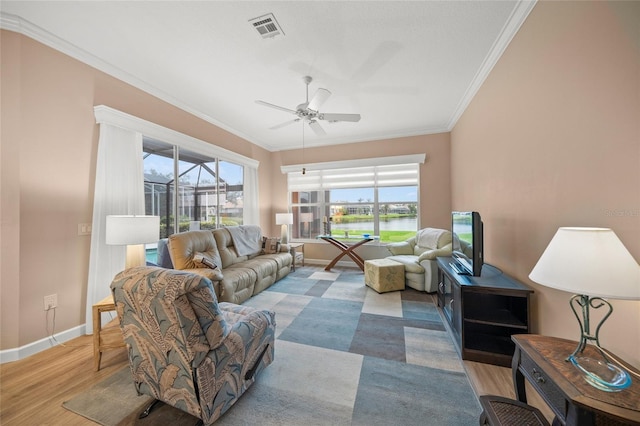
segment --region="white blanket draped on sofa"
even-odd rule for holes
[[[254,225],[247,225],[243,226],[234,226],[226,228],[229,232],[233,241],[238,256],[244,256],[259,253],[262,247],[261,234],[261,227]]]

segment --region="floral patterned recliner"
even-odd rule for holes
[[[218,303],[210,280],[200,275],[155,267],[136,267],[121,272],[114,278],[111,287],[128,353],[134,383],[139,394],[145,394],[200,418],[206,426],[211,424],[233,405],[255,380],[260,371],[274,360],[275,313],[229,303]]]

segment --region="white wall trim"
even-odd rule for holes
[[[383,157],[349,160],[315,163],[310,163],[290,165],[285,165],[281,166],[281,171],[283,174],[300,171],[303,166],[309,171],[318,170],[375,166],[402,164],[423,164],[426,160],[426,154],[412,154],[408,155]]]
[[[236,163],[245,166],[257,169],[259,165],[259,161],[253,159],[190,136],[109,107],[104,105],[99,105],[94,107],[94,112],[97,124],[105,123],[129,130],[141,133],[145,136],[175,145],[187,149],[227,161]]]
[[[517,33],[529,14],[536,4],[538,0],[524,0],[517,3],[510,17],[507,21],[502,29],[500,34],[489,51],[482,64],[449,120],[446,128],[451,131],[470,103],[510,43],[513,38]]]
[[[54,334],[56,342],[50,336],[17,348],[4,350],[0,351],[0,364],[17,361],[40,352],[58,345],[58,343],[63,343],[86,334],[86,325],[82,324],[73,328]]]
[[[234,128],[226,125],[194,108],[190,107],[186,103],[107,62],[79,47],[60,38],[38,26],[16,15],[0,12],[0,28],[22,34],[94,68],[133,86],[201,119],[265,149],[269,149],[268,145],[252,139],[247,135]]]

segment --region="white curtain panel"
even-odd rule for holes
[[[246,225],[260,225],[259,202],[259,192],[258,171],[256,167],[246,166],[245,164],[244,169],[243,198],[244,196],[243,219],[243,223]]]
[[[102,122],[100,126],[100,131],[97,160],[92,227],[90,260],[87,291],[86,324],[92,324],[92,305],[110,294],[109,286],[114,276],[124,269],[126,247],[106,245],[105,240],[106,219],[107,215],[145,215],[144,200],[144,183],[142,151],[142,133],[124,129]],[[87,326],[87,334],[92,329]]]

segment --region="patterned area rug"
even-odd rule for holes
[[[463,426],[477,424],[481,409],[431,296],[411,289],[379,294],[364,285],[362,272],[357,269],[336,269],[329,273],[317,267],[302,267],[244,304],[276,311],[277,333],[275,360],[258,378],[256,382],[215,425],[414,425]],[[146,419],[138,420],[137,415],[151,399],[137,396],[126,368],[86,392],[63,404],[66,408],[103,425],[193,425],[197,419],[172,407],[160,406]]]

